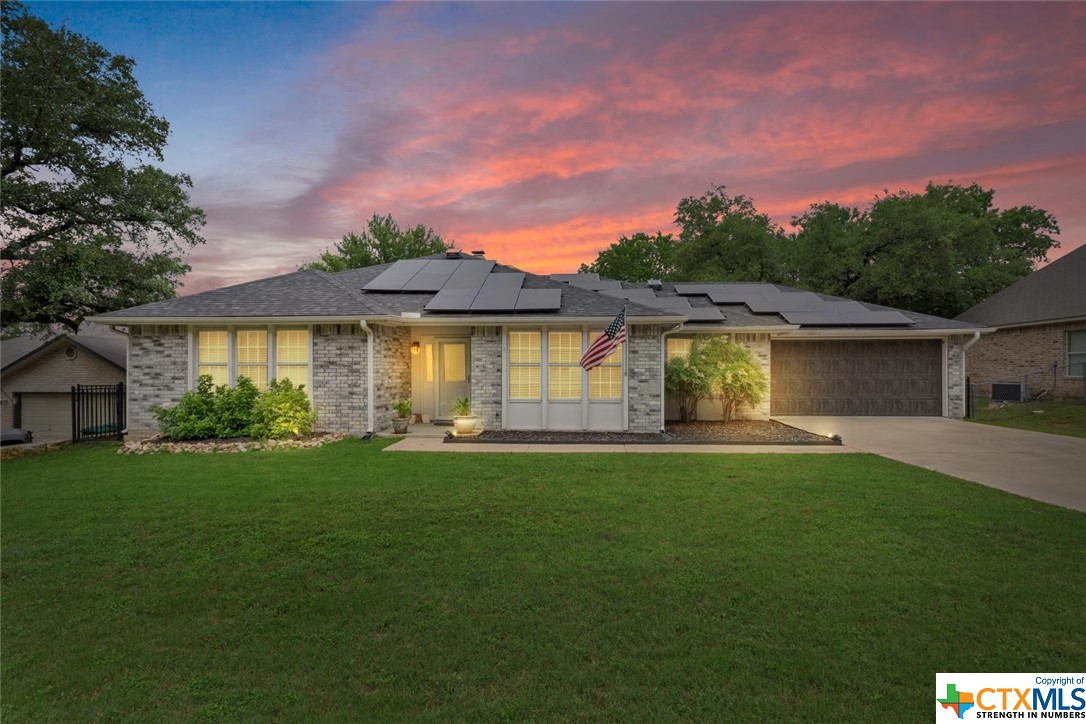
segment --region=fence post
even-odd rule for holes
[[[115,407],[116,411],[115,418],[115,422],[116,428],[115,433],[117,441],[123,439],[123,430],[126,426],[125,415],[125,385],[123,382],[116,385],[116,398]]]
[[[78,411],[79,407],[78,402],[78,386],[72,386],[71,389],[72,418],[72,442],[74,443],[78,442]]]
[[[973,404],[973,396],[971,380],[970,376],[966,376],[965,381],[965,415],[967,419],[973,419],[973,414],[972,408]]]

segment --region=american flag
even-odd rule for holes
[[[580,366],[587,371],[599,366],[617,347],[626,341],[627,335],[625,316],[625,309],[620,313],[590,345],[580,360]]]

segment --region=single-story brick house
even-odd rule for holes
[[[664,360],[685,350],[696,334],[726,334],[753,350],[771,379],[771,393],[760,407],[741,412],[756,419],[785,414],[912,415],[962,417],[964,405],[964,351],[983,331],[976,325],[763,284],[622,283],[587,275],[534,275],[487,259],[480,253],[452,253],[330,274],[308,270],[100,315],[91,321],[125,328],[128,335],[129,431],[136,437],[156,432],[151,407],[171,404],[204,373],[225,384],[244,374],[262,385],[272,376],[306,383],[322,429],[357,434],[390,430],[390,403],[411,397],[415,412],[433,420],[447,419],[455,399],[469,396],[474,413],[486,428],[659,431],[667,415],[663,385]],[[584,348],[625,308],[629,341],[597,368],[585,373],[577,364]]]
[[[977,386],[977,394],[988,395],[993,381],[1027,381],[1032,395],[1048,389],[1054,397],[1081,397],[1084,393],[1083,365],[1086,361],[1086,246],[1082,246],[1018,281],[960,315],[957,319],[995,329],[971,349],[966,373]]]
[[[0,376],[0,420],[4,428],[20,428],[32,431],[36,442],[50,442],[70,439],[72,435],[72,411],[71,388],[76,385],[115,385],[126,380],[126,344],[124,339],[93,325],[87,325],[77,334],[68,333],[43,337],[21,336],[0,342]]]

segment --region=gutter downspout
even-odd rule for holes
[[[130,408],[130,401],[129,399],[131,387],[129,383],[130,353],[131,338],[128,331],[123,331],[119,329],[119,325],[111,324],[108,329],[112,332],[126,337],[125,380],[125,406],[124,410],[125,414],[125,425],[123,430],[121,430],[121,435],[124,436],[128,434],[128,412]]]
[[[968,349],[980,339],[981,332],[977,331],[973,333],[973,337],[964,344],[962,348],[963,355]]]
[[[374,346],[373,331],[368,325],[366,319],[361,319],[360,324],[361,328],[367,335],[367,426],[366,438],[373,437],[375,426],[375,401],[374,378]]]
[[[678,325],[669,330],[664,331],[661,335],[661,381],[660,385],[661,393],[660,424],[661,433],[665,430],[666,424],[666,398],[664,374],[666,365],[666,340],[667,336],[678,332],[682,330],[685,323],[679,323]]]

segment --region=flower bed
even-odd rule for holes
[[[273,439],[263,440],[247,438],[176,441],[160,436],[137,441],[125,442],[118,450],[118,454],[141,455],[151,453],[232,453],[262,450],[285,449],[301,449],[314,448],[344,439],[347,435],[336,433],[324,433],[297,439]]]

